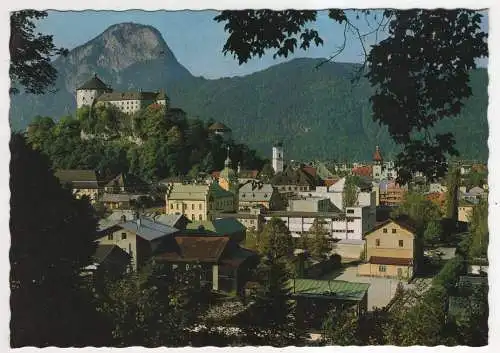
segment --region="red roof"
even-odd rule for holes
[[[214,171],[211,173],[212,177],[215,177],[213,178],[218,179],[220,175],[220,171]]]
[[[306,166],[302,168],[305,172],[314,177],[315,177],[317,172],[316,168],[315,168],[311,166]]]
[[[383,257],[371,256],[369,260],[369,263],[373,264],[384,265],[393,265],[408,266],[412,266],[413,262],[413,259],[409,258],[401,258],[387,257]]]
[[[376,146],[376,150],[373,156],[373,160],[376,161],[381,162],[383,159],[380,151],[379,146]]]
[[[352,171],[353,174],[359,176],[371,177],[372,175],[372,167],[370,166],[363,166],[361,167],[353,168]]]
[[[218,262],[229,240],[229,237],[223,236],[208,236],[176,236],[175,239],[176,247],[160,254],[156,256],[156,259],[160,261],[173,262],[192,262],[194,261],[215,263]]]
[[[329,179],[325,179],[324,181],[324,185],[329,187],[330,186],[334,185],[334,184],[340,180],[340,178],[333,178]]]

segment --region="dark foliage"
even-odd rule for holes
[[[51,64],[52,57],[60,54],[67,55],[67,50],[62,48],[58,48],[54,45],[52,36],[39,33],[35,33],[35,26],[34,21],[41,19],[47,16],[47,11],[25,10],[12,12],[10,18],[11,34],[9,46],[10,50],[11,61],[9,73],[13,85],[10,90],[11,95],[19,92],[19,88],[15,87],[17,85],[22,85],[26,93],[41,94],[45,93],[46,89],[54,85],[57,75],[57,71]]]
[[[75,200],[70,192],[62,188],[50,169],[47,159],[38,152],[32,150],[21,135],[13,135],[10,145],[12,158],[10,167],[11,211],[10,227],[11,233],[10,261],[11,265],[10,279],[11,297],[11,343],[12,347],[29,346],[67,346],[100,345],[105,344],[106,331],[102,331],[94,308],[81,280],[80,273],[85,266],[89,265],[96,246],[95,240],[97,223],[88,200]]]

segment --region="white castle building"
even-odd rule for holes
[[[84,106],[92,106],[98,104],[108,105],[108,104],[116,106],[121,111],[128,114],[132,114],[154,103],[162,105],[167,105],[168,99],[164,91],[150,92],[146,92],[141,90],[128,92],[117,92],[107,85],[96,75],[81,86],[77,88],[76,92],[77,108],[80,108]]]

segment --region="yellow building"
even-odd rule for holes
[[[71,189],[76,198],[80,198],[84,196],[88,197],[91,203],[93,203],[98,200],[99,194],[99,187],[96,172],[92,170],[58,170],[54,174],[59,180],[62,185]]]
[[[238,206],[238,197],[239,183],[238,176],[234,169],[231,166],[231,161],[229,155],[229,148],[228,146],[227,158],[225,161],[225,165],[224,169],[220,172],[218,182],[220,187],[225,190],[229,192],[233,195],[234,201],[234,205]]]
[[[458,208],[458,221],[460,222],[469,223],[471,219],[474,206],[473,204],[465,201],[461,201]]]
[[[411,226],[401,221],[395,220],[387,220],[376,227],[365,235],[365,241],[366,263],[358,265],[358,275],[363,276],[390,277],[405,279],[411,279],[415,271],[419,246],[416,241],[415,233],[415,229]]]
[[[166,195],[166,203],[165,214],[183,214],[190,220],[202,221],[211,220],[214,213],[225,212],[236,212],[236,207],[234,195],[230,192],[225,190],[216,182],[209,184],[189,184],[175,183],[170,185]]]

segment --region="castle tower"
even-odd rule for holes
[[[231,167],[231,161],[229,155],[230,148],[228,146],[227,151],[227,157],[225,161],[224,168],[220,173],[219,178],[219,183],[220,187],[234,194],[234,210],[236,211],[238,210],[239,196],[239,183],[237,173]]]
[[[84,106],[92,106],[94,100],[102,94],[106,92],[110,92],[112,91],[95,73],[94,77],[93,77],[81,86],[77,88],[76,92],[77,108],[80,108]]]
[[[274,144],[273,148],[272,149],[272,166],[273,168],[275,173],[283,172],[284,167],[283,156],[283,146],[281,142]]]
[[[380,150],[379,146],[376,146],[376,149],[373,156],[372,177],[375,179],[381,179],[382,177],[383,159]]]

